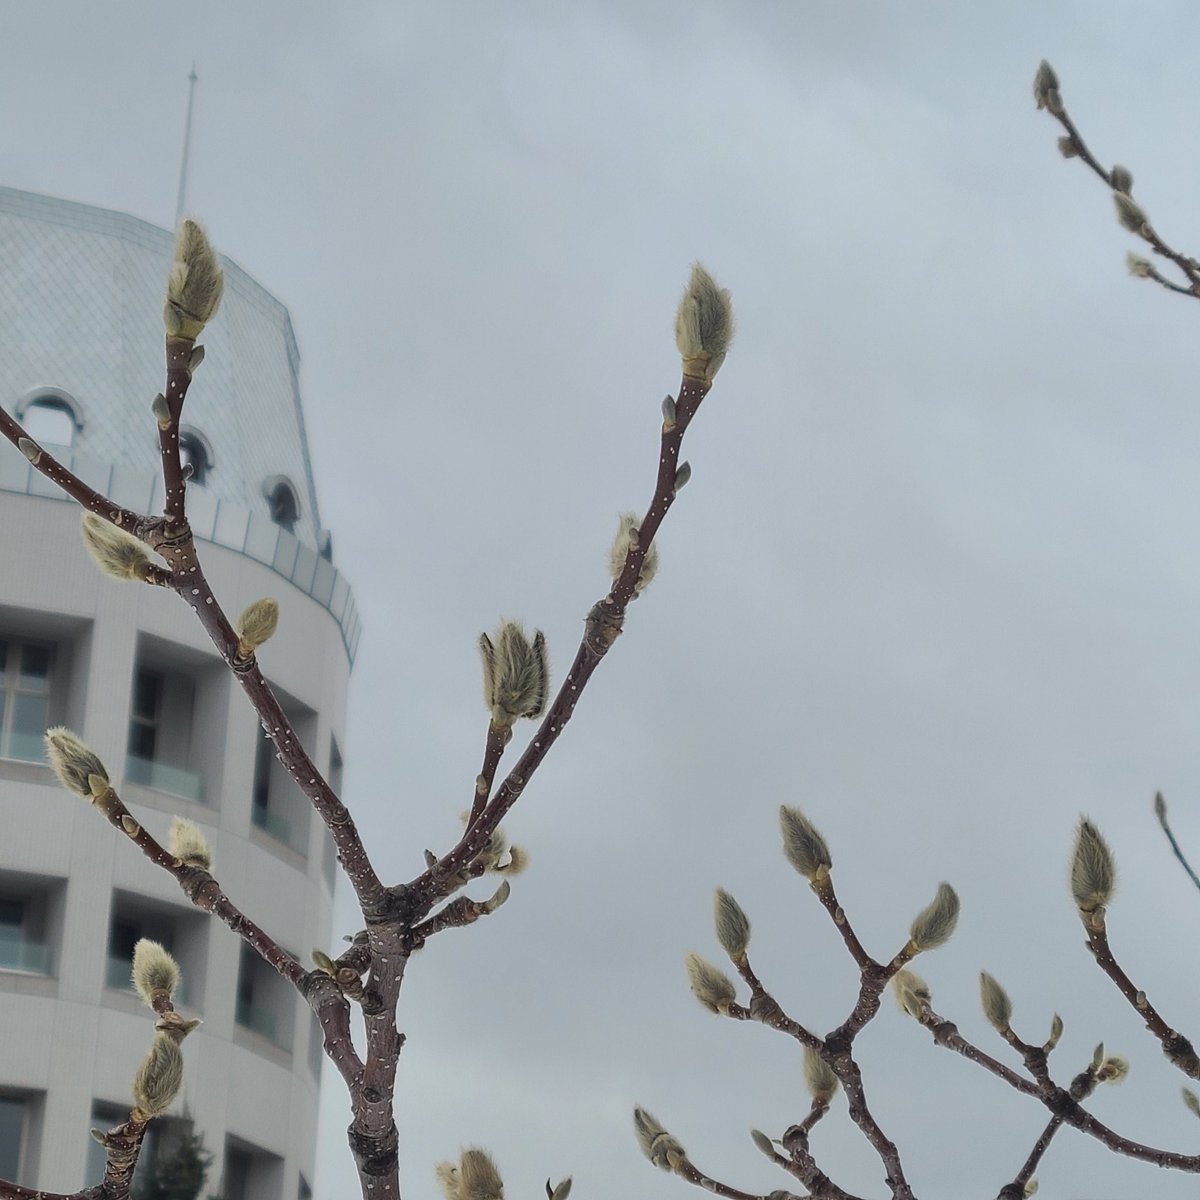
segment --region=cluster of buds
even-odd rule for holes
[[[523,718],[538,718],[544,713],[549,694],[549,672],[548,655],[544,635],[537,630],[531,642],[517,621],[503,620],[493,639],[482,633],[479,641],[483,670],[484,697],[494,725],[508,730],[516,720]]]

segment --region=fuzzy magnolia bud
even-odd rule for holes
[[[749,942],[751,927],[748,918],[735,899],[722,889],[718,888],[715,893],[714,915],[717,938],[725,952],[734,960],[744,957]]]
[[[1061,1037],[1064,1030],[1064,1024],[1062,1019],[1056,1012],[1052,1019],[1050,1034],[1048,1039],[1042,1048],[1048,1053],[1056,1047]]]
[[[832,865],[830,853],[822,836],[798,809],[781,805],[780,816],[785,855],[797,871],[813,882],[827,875]]]
[[[638,543],[639,519],[635,513],[624,513],[620,515],[618,531],[610,551],[610,575],[614,581],[620,577],[630,550]],[[656,543],[652,541],[646,550],[641,569],[634,587],[634,597],[640,595],[653,579],[658,570],[658,551]]]
[[[252,603],[240,615],[238,623],[238,652],[243,658],[248,657],[259,647],[269,640],[276,630],[279,616],[278,602],[270,598],[263,598]]]
[[[1064,136],[1059,138],[1057,143],[1060,152],[1064,158],[1070,159],[1078,156],[1079,150],[1078,144],[1072,136]]]
[[[475,1146],[464,1150],[457,1165],[447,1162],[440,1163],[436,1168],[436,1174],[446,1200],[503,1200],[503,1184],[495,1164],[487,1152]]]
[[[653,1164],[667,1171],[677,1170],[687,1158],[686,1152],[680,1143],[659,1124],[653,1115],[637,1106],[634,1111],[634,1121],[635,1131],[641,1150]]]
[[[696,997],[703,1006],[713,1012],[726,1014],[736,999],[736,991],[733,983],[726,975],[713,965],[694,953],[690,953],[685,960],[688,975],[692,990]]]
[[[1126,265],[1130,274],[1136,277],[1143,278],[1154,277],[1154,265],[1148,260],[1129,251],[1126,256]]]
[[[1102,1059],[1095,1072],[1097,1081],[1103,1083],[1117,1084],[1123,1081],[1129,1071],[1129,1063],[1125,1058],[1118,1056],[1109,1056]]]
[[[1182,1087],[1182,1097],[1187,1108],[1198,1118],[1200,1118],[1200,1098],[1197,1094],[1187,1087]]]
[[[1129,169],[1116,163],[1111,169],[1109,178],[1112,189],[1131,197],[1133,185],[1133,177]]]
[[[774,1161],[778,1156],[774,1144],[768,1135],[757,1129],[751,1129],[750,1133],[752,1140],[757,1148],[765,1155]]]
[[[62,726],[46,730],[44,741],[48,760],[60,782],[66,789],[90,800],[107,789],[109,781],[107,772],[101,760],[88,746],[71,731]]]
[[[139,1067],[132,1084],[132,1093],[136,1107],[145,1118],[159,1116],[168,1109],[180,1090],[183,1076],[183,1058],[179,1042],[168,1032],[156,1031],[148,1054]]]
[[[1055,72],[1046,60],[1042,60],[1036,73],[1033,85],[1033,94],[1039,111],[1044,108],[1056,114],[1062,111],[1061,99],[1059,93],[1059,83]]]
[[[483,666],[485,702],[491,711],[493,724],[508,728],[520,717],[536,718],[544,713],[549,691],[549,667],[544,635],[538,630],[531,643],[519,623],[505,619],[500,626],[493,641],[484,633],[479,642]]]
[[[120,581],[145,580],[153,563],[150,553],[138,539],[92,512],[82,513],[81,532],[88,553],[102,573]]]
[[[697,263],[693,268],[676,316],[676,340],[683,362],[683,374],[711,383],[725,358],[735,330],[729,291],[719,287],[703,266]]]
[[[839,1082],[837,1075],[816,1050],[806,1046],[804,1050],[804,1075],[806,1084],[814,1101],[828,1103],[836,1092]]]
[[[1113,191],[1113,197],[1118,221],[1123,227],[1145,238],[1149,225],[1148,219],[1143,209],[1125,193],[1121,191]]]
[[[132,965],[132,982],[145,1004],[153,1009],[156,1001],[162,998],[171,1000],[178,986],[180,974],[178,965],[169,953],[160,943],[144,938],[136,942]]]
[[[939,886],[934,899],[915,919],[910,929],[911,944],[918,953],[936,948],[946,943],[954,932],[959,913],[959,900],[953,888],[943,881]]]
[[[34,441],[26,437],[22,437],[18,439],[18,446],[23,454],[31,464],[36,466],[40,459],[42,454],[41,450]]]
[[[167,295],[164,310],[164,323],[168,336],[195,340],[216,311],[223,293],[223,275],[216,256],[203,230],[194,220],[184,219],[177,233],[173,262],[168,276]]]
[[[899,1007],[911,1017],[920,1018],[922,1007],[931,1001],[932,995],[929,986],[915,972],[903,967],[893,977],[891,984]]]
[[[180,817],[174,817],[169,831],[168,848],[172,856],[188,865],[205,869],[210,868],[212,863],[211,847],[198,826],[191,821]]]
[[[1011,1002],[1006,992],[996,980],[986,972],[981,972],[980,979],[982,1005],[985,1016],[995,1029],[1003,1035],[1009,1031],[1012,1012]]]
[[[1079,823],[1070,877],[1072,894],[1079,910],[1084,913],[1093,913],[1098,909],[1108,905],[1115,887],[1115,865],[1110,851],[1095,826],[1084,817]]]

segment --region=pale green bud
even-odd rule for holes
[[[88,553],[102,573],[120,581],[145,580],[153,561],[148,550],[137,538],[93,513],[84,511],[81,520],[81,532]]]
[[[1197,1094],[1187,1087],[1182,1087],[1182,1097],[1187,1108],[1198,1118],[1200,1118],[1200,1098]]]
[[[819,1053],[807,1045],[804,1050],[804,1074],[806,1084],[814,1101],[828,1103],[836,1092],[839,1082],[837,1075]]]
[[[623,570],[629,551],[639,542],[639,517],[633,513],[620,514],[618,531],[610,551],[610,575],[614,581],[618,579]],[[658,570],[658,551],[656,543],[652,541],[646,551],[638,578],[634,586],[634,596],[640,595],[653,579]]]
[[[901,968],[892,978],[891,985],[899,1007],[910,1016],[919,1019],[923,1006],[931,1002],[932,996],[930,988],[916,973],[907,968]]]
[[[247,657],[267,641],[275,632],[278,624],[279,608],[277,601],[271,598],[262,598],[249,605],[241,614],[238,621],[239,653],[243,658]]]
[[[954,932],[959,913],[959,900],[953,888],[943,881],[939,886],[934,899],[915,919],[910,929],[911,943],[918,953],[936,948],[946,943]]]
[[[1002,986],[987,972],[981,972],[980,979],[982,1005],[985,1016],[995,1029],[1003,1035],[1009,1032],[1012,1012],[1011,1001]]]
[[[223,275],[216,256],[203,230],[194,220],[186,219],[180,225],[177,233],[173,262],[168,276],[167,295],[164,311],[164,324],[168,335],[195,340],[216,311],[223,293]]]
[[[715,893],[714,915],[717,938],[722,947],[731,958],[736,959],[744,956],[749,942],[751,927],[747,916],[733,897],[722,889],[718,888]]]
[[[40,460],[42,452],[35,442],[25,436],[18,439],[18,446],[23,454],[32,465],[36,466]]]
[[[1061,111],[1061,102],[1058,97],[1059,83],[1055,72],[1046,60],[1042,60],[1037,71],[1033,85],[1033,92],[1038,109],[1049,108],[1053,112]]]
[[[136,943],[132,963],[132,980],[135,988],[146,1005],[153,1008],[156,1000],[162,998],[171,999],[178,986],[180,974],[178,965],[168,951],[158,942],[143,938]]]
[[[635,1131],[641,1150],[654,1165],[668,1171],[675,1171],[687,1159],[686,1152],[680,1143],[662,1127],[650,1113],[637,1106],[634,1111]]]
[[[1127,252],[1126,259],[1127,269],[1131,275],[1141,278],[1148,278],[1153,276],[1154,270],[1153,264],[1148,260],[1131,252]]]
[[[212,863],[212,852],[209,844],[199,827],[193,822],[185,818],[174,817],[170,827],[168,839],[168,848],[173,857],[191,866],[209,869]]]
[[[1108,905],[1114,890],[1116,881],[1114,860],[1103,838],[1089,819],[1082,818],[1079,825],[1070,876],[1071,890],[1076,904],[1082,913],[1091,913]]]
[[[1129,169],[1116,163],[1111,169],[1109,177],[1112,188],[1116,191],[1131,197],[1133,185],[1133,177]]]
[[[825,841],[816,829],[798,809],[781,805],[780,818],[785,854],[795,869],[812,882],[827,875],[832,865],[831,857]]]
[[[694,953],[689,953],[685,961],[688,975],[692,990],[698,1000],[705,1008],[717,1013],[727,1013],[730,1006],[736,999],[736,990],[731,980],[716,967]]]
[[[1148,218],[1141,207],[1126,194],[1119,190],[1112,193],[1118,221],[1123,227],[1145,238],[1149,225]]]
[[[165,1112],[177,1096],[182,1083],[184,1065],[181,1049],[177,1041],[166,1032],[158,1031],[155,1035],[149,1052],[139,1067],[132,1084],[132,1092],[135,1105],[144,1117],[156,1117]]]

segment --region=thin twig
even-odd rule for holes
[[[1162,829],[1167,838],[1175,856],[1182,866],[1195,886],[1200,890],[1200,879],[1185,856],[1168,822],[1165,800],[1161,792],[1156,794],[1154,804],[1155,814]]]

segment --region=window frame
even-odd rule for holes
[[[42,739],[46,730],[55,724],[56,683],[59,672],[59,646],[55,640],[35,636],[31,637],[0,632],[0,657],[4,661],[0,667],[0,759],[23,762],[44,762],[44,752]],[[32,697],[45,700],[45,726],[34,734],[24,731],[16,731],[16,735],[36,736],[36,753],[12,754],[15,718],[19,697]],[[46,670],[42,688],[33,688],[22,682],[25,652],[27,648],[46,649]]]

